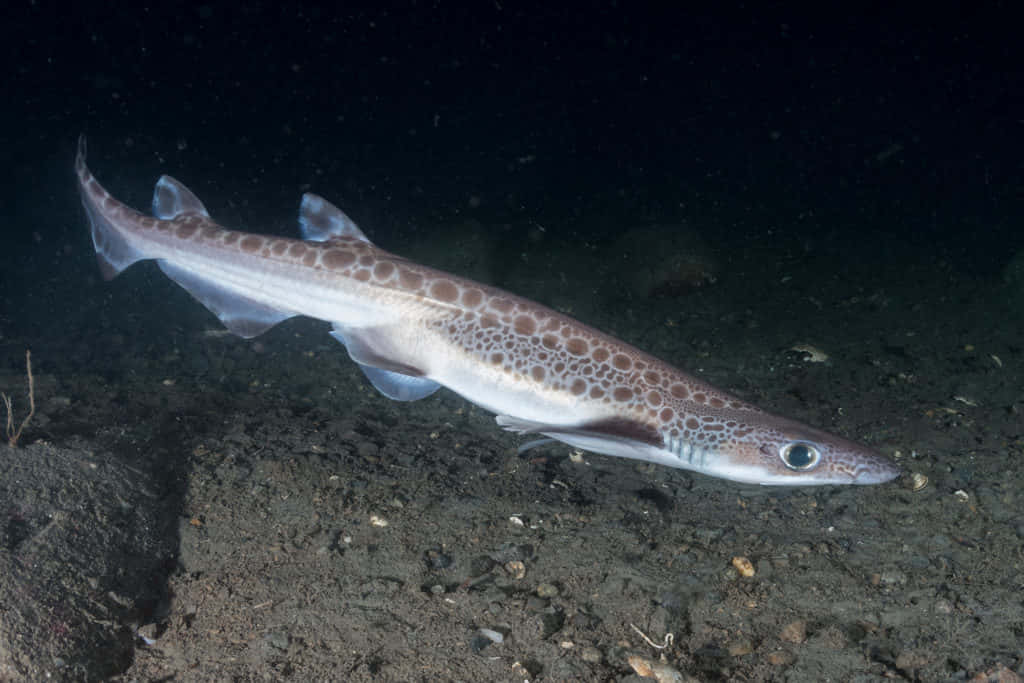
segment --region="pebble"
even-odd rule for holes
[[[536,587],[536,593],[538,597],[546,599],[557,597],[559,593],[558,588],[552,584],[548,583],[542,583]]]
[[[513,675],[522,680],[530,680],[539,675],[543,669],[539,662],[532,660],[517,661],[512,664],[512,671]]]
[[[504,639],[504,635],[500,632],[496,630],[485,628],[479,628],[479,634],[489,639],[495,643],[503,643]]]
[[[288,635],[279,631],[272,631],[264,636],[264,641],[271,647],[277,650],[283,651],[287,651],[290,641],[290,639]]]
[[[542,614],[540,619],[542,628],[541,639],[548,639],[560,630],[564,624],[564,615],[560,612],[555,612]]]
[[[515,579],[521,579],[525,577],[526,571],[525,563],[518,560],[508,561],[504,566],[505,570]]]
[[[779,635],[780,639],[786,642],[797,644],[803,643],[806,639],[807,635],[807,622],[803,620],[799,620],[787,624],[782,630]]]
[[[755,576],[755,569],[751,561],[747,557],[741,556],[732,557],[732,565],[741,576],[748,578]]]
[[[884,585],[902,585],[906,584],[908,580],[906,574],[898,570],[892,569],[888,570],[883,570],[879,576],[880,583]]]
[[[485,555],[481,555],[473,558],[470,563],[470,574],[473,576],[480,576],[490,572],[496,563],[493,559]]]
[[[581,659],[586,662],[595,664],[602,662],[602,654],[600,650],[592,646],[586,646],[581,650],[580,655]]]
[[[662,683],[682,683],[684,679],[681,673],[668,665],[645,657],[637,656],[630,656],[627,661],[637,674],[646,678],[653,678]]]

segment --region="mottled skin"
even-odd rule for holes
[[[325,241],[305,241],[226,230],[213,221],[185,188],[166,177],[158,186],[156,202],[166,206],[178,200],[160,196],[169,189],[186,195],[184,204],[167,219],[146,216],[112,198],[89,172],[81,149],[75,166],[101,269],[109,279],[136,260],[151,257],[197,274],[198,278],[270,311],[266,319],[237,321],[221,316],[230,329],[249,337],[292,315],[308,315],[330,321],[345,330],[351,355],[360,363],[434,381],[501,415],[499,422],[511,430],[539,433],[599,452],[654,461],[740,481],[773,484],[879,483],[899,474],[892,464],[860,445],[757,409],[627,344],[546,307],[498,289],[408,261],[375,247],[353,225],[356,234],[333,234]],[[335,207],[308,195],[303,220],[329,234]],[[811,466],[787,464],[784,454],[793,444],[810,449],[816,458]],[[219,315],[217,302],[203,301]],[[195,294],[195,288],[168,272]]]

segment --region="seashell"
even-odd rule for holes
[[[749,578],[755,575],[755,568],[749,559],[743,556],[737,556],[732,558],[731,562],[734,568],[738,571],[741,576]]]

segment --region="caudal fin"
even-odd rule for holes
[[[86,144],[84,136],[79,136],[75,163],[75,170],[78,180],[81,198],[89,223],[95,251],[102,275],[107,280],[111,279],[133,263],[147,257],[129,243],[122,231],[117,228],[117,221],[126,217],[139,215],[135,211],[113,198],[100,184],[92,174],[86,165]]]

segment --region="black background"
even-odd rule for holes
[[[88,251],[70,169],[76,136],[88,134],[93,169],[114,194],[143,207],[157,175],[170,172],[190,185],[224,223],[242,229],[282,232],[304,190],[312,189],[342,206],[378,241],[400,252],[401,234],[429,223],[471,216],[486,221],[532,221],[571,236],[598,240],[627,225],[699,219],[725,249],[766,242],[840,251],[860,260],[943,259],[972,272],[996,274],[1019,245],[1024,117],[1017,13],[1012,4],[847,6],[764,3],[689,6],[610,2],[550,6],[491,0],[473,3],[429,2],[379,5],[276,3],[146,4],[11,2],[2,9],[4,178],[5,225],[0,249],[19,249],[19,262],[46,268],[52,253]]]

